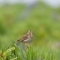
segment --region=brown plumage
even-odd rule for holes
[[[26,34],[23,36],[18,40],[17,39],[17,43],[21,42],[26,43],[30,43],[32,41],[32,37],[33,37],[32,31],[28,31],[27,34]]]

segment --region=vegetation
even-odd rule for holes
[[[4,5],[4,6],[0,8],[0,60],[25,60],[23,59],[28,60],[58,60],[60,59],[59,55],[60,57],[60,45],[58,43],[60,40],[60,18],[58,17],[59,18],[55,19],[52,17],[52,14],[56,13],[59,15],[57,16],[60,16],[59,7],[58,9],[52,8],[48,6],[43,3],[39,3],[36,7],[33,8],[30,14],[31,15],[26,18],[20,19],[22,18],[18,18],[19,16],[19,14],[23,13],[24,9],[25,9],[24,5],[21,5],[17,4],[12,6],[8,5]],[[32,30],[34,35],[33,42],[32,42],[30,47],[25,49],[26,50],[22,49],[23,50],[20,49],[14,45],[16,43],[13,43],[17,40],[27,32],[28,30]],[[24,54],[22,50],[26,52],[26,54]]]

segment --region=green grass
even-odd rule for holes
[[[23,54],[23,49],[19,48],[15,46],[14,46],[8,49],[5,50],[7,51],[2,52],[3,57],[0,58],[3,60],[5,59],[6,60],[16,60],[14,59],[19,60],[41,60],[39,59],[46,60],[59,60],[60,59],[59,54],[60,56],[60,50],[58,49],[56,49],[54,50],[49,47],[48,49],[46,46],[40,47],[36,46],[38,47],[31,46],[28,48],[24,50],[26,52],[24,53]],[[4,56],[4,59],[3,58]]]
[[[21,5],[14,5],[12,6],[6,5],[0,8],[0,60],[5,60],[3,59],[8,60],[16,60],[14,59],[19,60],[25,60],[23,59],[28,60],[60,60],[60,46],[56,46],[56,42],[57,43],[57,45],[60,40],[60,19],[55,20],[51,17],[52,13],[58,13],[59,17],[60,16],[59,12],[60,13],[58,10],[60,9],[55,9],[48,6],[42,3],[41,3],[39,4],[33,9],[32,8],[31,14],[28,18],[22,19],[23,20],[17,18],[19,14],[23,12],[25,7]],[[27,54],[22,53],[24,52],[13,44],[15,44],[14,42],[23,36],[28,30],[32,30],[33,32],[33,36],[34,34],[33,40],[30,47],[27,49],[25,49],[26,53]]]

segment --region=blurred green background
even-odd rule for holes
[[[23,13],[24,9],[25,9],[25,5],[23,4],[24,5],[20,4],[10,5],[6,4],[2,7],[0,9],[0,49],[6,49],[3,47],[8,47],[9,45],[13,43],[13,41],[15,41],[19,39],[30,30],[34,31],[33,32],[33,36],[34,35],[32,44],[35,46],[42,46],[47,45],[48,47],[50,43],[51,44],[55,42],[59,42],[60,40],[60,8],[53,8],[41,2],[39,2],[31,11],[29,16],[26,18],[22,19],[18,18],[19,14]],[[56,15],[57,16],[54,15],[55,13]]]

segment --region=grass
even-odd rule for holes
[[[23,12],[24,8],[24,4],[23,6],[21,5],[17,5],[19,4],[11,6],[7,5],[4,6],[0,8],[0,60],[60,60],[60,48],[59,44],[57,47],[56,44],[57,42],[57,45],[60,40],[60,19],[55,20],[51,17],[52,13],[58,13],[59,16],[59,14],[58,10],[60,9],[55,9],[45,5],[46,4],[41,3],[39,4],[33,9],[32,8],[31,14],[28,18],[22,19],[23,20],[17,18],[20,13]],[[33,32],[34,37],[30,47],[29,48],[25,48],[25,50],[17,47],[13,44],[15,44],[14,42],[17,40],[27,32],[28,30],[32,30]],[[25,51],[25,53],[22,52]]]
[[[43,47],[34,47],[34,46],[31,46],[29,48],[26,48],[25,50],[22,49],[15,46],[13,46],[13,47],[6,49],[6,51],[0,53],[0,55],[2,60],[59,60],[60,58],[59,55],[60,55],[60,50],[59,49],[55,49],[55,50],[51,49],[50,47],[48,48],[46,46],[43,46]],[[25,53],[22,52],[25,51]],[[3,55],[3,57],[1,55]],[[3,59],[4,56],[4,59]],[[1,54],[1,53],[3,53]]]

